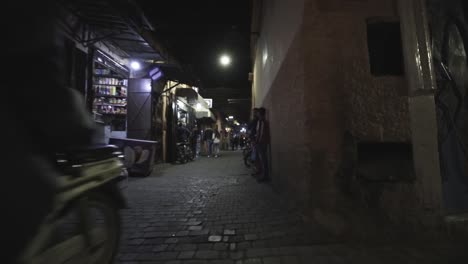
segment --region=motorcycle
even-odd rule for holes
[[[74,263],[103,264],[112,263],[118,249],[120,234],[120,220],[119,209],[126,208],[126,202],[120,190],[119,185],[126,176],[126,171],[123,165],[123,155],[116,146],[102,146],[77,149],[57,154],[56,159],[57,166],[62,174],[58,179],[58,189],[55,196],[53,209],[42,223],[37,233],[23,252],[18,262],[22,264],[51,264]]]
[[[186,141],[182,142],[177,143],[177,161],[183,164],[194,160],[194,154],[188,142]]]

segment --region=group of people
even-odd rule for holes
[[[208,158],[212,156],[216,157],[215,158],[219,157],[221,139],[221,135],[219,131],[217,129],[213,130],[212,128],[208,128],[204,131],[203,140],[206,144],[207,150],[207,156]]]
[[[244,134],[240,133],[231,132],[229,135],[229,141],[230,147],[232,151],[240,149],[243,149],[246,143],[246,138]]]
[[[193,152],[198,156],[201,151],[202,145],[206,145],[207,155],[209,157],[214,156],[215,158],[219,157],[221,138],[220,132],[216,129],[213,130],[210,126],[203,131],[200,131],[197,126],[191,131],[187,128],[181,123],[179,123],[177,129],[177,142],[185,142],[191,146]]]
[[[270,136],[268,123],[266,119],[266,109],[262,107],[263,108],[254,108],[253,111],[254,116],[248,127],[249,136],[252,146],[252,158],[255,162],[255,172],[251,175],[257,178],[257,181],[261,182],[268,181],[269,179],[268,151],[269,139]]]
[[[266,108],[253,108],[253,120],[249,123],[247,132],[248,138],[244,135],[231,132],[229,135],[229,142],[232,150],[239,149],[239,145],[242,149],[247,140],[250,140],[252,147],[252,158],[255,162],[255,172],[251,173],[260,182],[269,180],[268,152],[269,136],[270,136],[268,123],[266,119]],[[196,127],[191,131],[181,124],[180,122],[177,129],[177,142],[186,142],[191,145],[193,151],[197,156],[200,154],[202,146],[206,146],[206,151],[207,157],[219,157],[221,142],[222,144],[222,136],[218,129],[207,128],[203,131],[201,131]]]

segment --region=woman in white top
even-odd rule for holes
[[[216,130],[213,134],[213,153],[216,159],[219,155],[220,149],[221,136],[219,132],[219,131]]]

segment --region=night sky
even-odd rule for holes
[[[215,1],[192,1],[182,0],[163,1],[137,0],[146,15],[155,28],[157,37],[163,41],[165,45],[178,61],[195,73],[201,81],[201,94],[206,98],[214,98],[214,107],[227,115],[236,115],[242,119],[247,119],[250,105],[246,103],[240,104],[228,104],[227,99],[242,99],[249,98],[251,85],[248,79],[248,74],[251,70],[250,47],[250,29],[251,1],[247,0]],[[224,68],[219,65],[219,56],[224,53],[229,54],[233,60],[230,67]]]

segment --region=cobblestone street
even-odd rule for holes
[[[225,152],[219,159],[201,158],[193,162],[182,165],[158,165],[152,175],[146,178],[131,178],[127,192],[130,208],[123,211],[123,233],[120,252],[115,263],[166,263],[177,264],[227,263],[231,264],[254,263],[288,263],[374,263],[465,263],[468,258],[467,246],[447,246],[430,244],[414,246],[400,245],[396,246],[382,245],[347,245],[325,241],[331,237],[314,225],[305,223],[301,214],[286,205],[268,184],[259,184],[249,175],[249,171],[243,166],[240,152]]]

